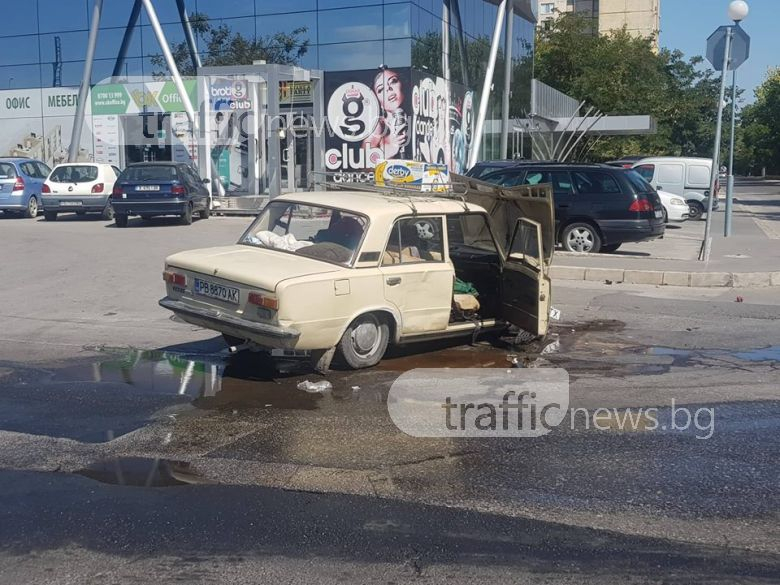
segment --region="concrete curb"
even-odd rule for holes
[[[641,284],[661,286],[702,287],[715,287],[736,288],[780,286],[780,272],[767,272],[763,273],[699,272],[664,271],[582,267],[570,266],[551,266],[550,276],[555,280],[564,280],[598,282],[610,281],[612,283]]]

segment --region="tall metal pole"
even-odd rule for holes
[[[474,139],[469,156],[468,168],[472,168],[480,157],[480,151],[483,135],[484,125],[488,107],[498,50],[500,43],[504,18],[509,0],[503,0],[498,7],[495,26],[488,63],[484,79],[478,115],[476,122]]]
[[[735,140],[736,114],[736,99],[737,95],[736,76],[736,69],[734,69],[732,80],[732,108],[731,125],[730,148],[728,172],[727,193],[725,214],[724,237],[730,237],[732,230],[732,212],[734,188],[734,162]]]
[[[181,23],[189,51],[191,60],[196,72],[202,66],[195,39],[185,5],[184,0],[176,0]]]
[[[442,3],[442,53],[441,57],[442,61],[442,75],[447,82],[449,82],[451,77],[450,70],[450,8],[448,0],[444,0]]]
[[[121,76],[126,59],[127,52],[135,30],[140,14],[142,6],[141,0],[134,0],[133,6],[123,37],[122,41],[115,63],[112,75],[113,79]]]
[[[703,246],[699,259],[708,263],[711,249],[711,232],[713,201],[716,196],[716,187],[719,175],[722,123],[727,75],[729,69],[731,58],[731,45],[733,34],[733,27],[729,27],[725,43],[723,69],[721,78],[715,140],[715,144],[713,154],[709,196],[707,206],[707,214]]]
[[[505,27],[505,52],[504,83],[502,105],[502,120],[500,150],[500,158],[507,157],[508,149],[509,117],[511,90],[513,58],[513,33],[514,5],[510,1],[507,13],[507,17]]]
[[[82,81],[79,90],[77,108],[75,116],[68,156],[68,162],[76,162],[80,148],[81,138],[85,115],[86,103],[89,96],[90,85],[98,32],[100,24],[102,10],[103,0],[95,0],[93,9]]]

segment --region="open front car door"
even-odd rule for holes
[[[550,307],[550,279],[546,273],[542,242],[542,227],[540,223],[526,218],[517,219],[515,230],[508,249],[501,276],[501,307],[502,317],[507,321],[535,335],[542,336],[547,333]]]

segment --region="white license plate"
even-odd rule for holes
[[[79,200],[75,201],[70,201],[60,200],[60,206],[64,206],[62,207],[69,206],[81,206],[83,202]]]
[[[160,190],[160,186],[158,185],[140,185],[136,187],[136,191],[158,191]]]
[[[663,218],[663,211],[661,210],[656,210],[655,213],[655,218],[659,218],[657,219]]]
[[[194,281],[194,293],[200,295],[234,304],[239,304],[239,289],[210,282],[196,278]]]

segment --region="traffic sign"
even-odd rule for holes
[[[724,71],[725,46],[729,29],[733,29],[734,33],[732,38],[731,53],[731,60],[728,70],[732,71],[738,68],[749,58],[750,48],[750,37],[740,26],[721,26],[707,39],[707,59],[713,66],[716,71]]]

